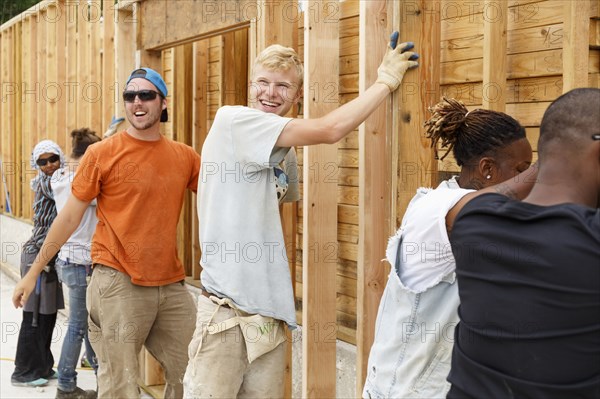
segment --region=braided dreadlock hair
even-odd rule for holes
[[[76,129],[71,132],[72,142],[72,148],[71,157],[75,159],[79,159],[86,151],[88,146],[92,144],[101,140],[100,136],[97,136],[95,132],[88,128],[83,128],[79,129]]]
[[[463,103],[457,100],[444,97],[441,102],[428,109],[434,115],[425,122],[426,136],[432,140],[431,145],[435,150],[436,159],[438,159],[437,146],[440,141],[443,148],[447,148],[442,160],[452,151],[459,167],[471,163],[485,156],[494,156],[498,150],[515,141],[525,137],[525,130],[515,119],[504,113],[490,110],[478,109],[469,112]]]

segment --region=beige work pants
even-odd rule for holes
[[[287,342],[283,342],[270,351],[249,363],[245,340],[239,325],[215,334],[207,333],[214,327],[236,316],[236,312],[229,307],[219,306],[203,295],[198,297],[198,309],[196,330],[189,347],[189,362],[184,379],[184,398],[188,399],[211,398],[282,398],[284,391],[284,381],[286,346]]]
[[[138,355],[143,345],[159,361],[165,373],[166,384],[164,398],[182,398],[183,394],[182,380],[188,360],[187,348],[194,332],[196,308],[194,299],[185,286],[179,283],[156,287],[147,287],[134,285],[128,276],[112,268],[96,264],[87,292],[87,302],[89,314],[89,340],[97,355],[99,367],[98,376],[98,398],[139,398],[140,394],[138,386],[139,370]]]

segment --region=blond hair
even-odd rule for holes
[[[252,69],[252,75],[253,77],[257,67],[262,67],[270,71],[286,71],[292,68],[295,68],[299,81],[299,86],[302,86],[303,82],[303,65],[298,55],[294,49],[275,44],[266,48],[257,56]]]

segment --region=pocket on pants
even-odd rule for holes
[[[190,360],[195,358],[197,352],[209,323],[212,316],[217,307],[211,300],[201,295],[200,295],[198,299],[197,309],[196,324],[195,330],[188,348],[188,356]]]
[[[93,273],[92,278],[95,279],[95,282],[98,294],[102,297],[106,297],[107,295],[116,284],[119,280],[123,274],[116,270],[110,267],[104,266],[96,266]]]
[[[88,317],[88,339],[97,356],[100,356],[102,337],[102,332],[100,328],[96,322],[92,318],[91,313]]]

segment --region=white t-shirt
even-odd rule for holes
[[[455,270],[456,266],[446,227],[446,214],[463,196],[475,190],[460,188],[454,177],[441,183],[435,190],[420,188],[411,201],[403,218],[401,228],[403,237],[399,253],[401,257],[398,272],[400,280],[405,287],[414,292],[422,292],[438,283],[447,275]],[[397,254],[388,254],[388,260],[392,256]]]
[[[92,263],[90,254],[91,248],[91,241],[97,224],[96,207],[96,200],[93,200],[87,208],[79,225],[70,237],[61,248],[58,254],[58,258],[66,262],[87,265]],[[64,207],[71,193],[71,185],[75,173],[67,168],[61,168],[54,172],[51,182],[56,206],[58,213]]]
[[[241,106],[225,106],[219,109],[202,150],[198,195],[199,236],[202,253],[201,262],[202,270],[201,281],[204,288],[217,296],[230,298],[242,311],[283,320],[292,328],[296,327],[295,307],[290,273],[279,212],[273,167],[279,164],[290,150],[274,146],[284,127],[291,119]]]

